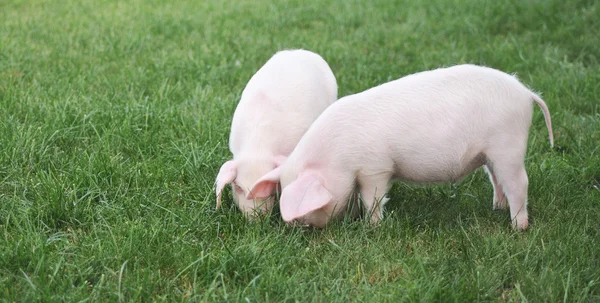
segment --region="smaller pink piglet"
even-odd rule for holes
[[[337,83],[333,73],[325,60],[317,54],[306,50],[284,50],[276,53],[255,73],[246,86],[233,116],[229,141],[229,147],[234,158],[223,164],[216,178],[216,208],[220,207],[224,187],[228,184],[232,184],[234,201],[242,212],[252,218],[255,214],[269,212],[275,202],[271,195],[277,186],[273,182],[264,187],[261,199],[248,198],[250,188],[260,177],[279,165],[292,151],[302,136],[317,117],[332,103],[337,99]]]

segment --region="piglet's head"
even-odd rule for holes
[[[260,194],[252,194],[250,187],[262,176],[274,168],[277,168],[283,161],[284,157],[276,157],[265,159],[236,159],[228,161],[223,164],[216,179],[217,210],[220,207],[222,199],[222,193],[226,184],[231,184],[232,186],[234,200],[238,207],[243,213],[251,218],[260,213],[266,213],[270,211],[275,203],[273,194],[279,183],[271,183],[261,189]]]
[[[282,194],[280,198],[280,205],[282,218],[287,222],[297,222],[310,225],[314,227],[323,228],[327,223],[331,217],[332,213],[331,205],[333,204],[333,197],[329,191],[325,188],[321,178],[315,174],[306,173],[301,175],[296,179],[286,183],[285,177],[282,181]],[[280,181],[281,173],[281,168],[277,168],[257,181],[251,192],[261,192],[263,188],[268,188],[272,184]]]
[[[301,223],[310,225],[314,227],[321,228],[325,227],[331,217],[332,213],[330,207],[333,203],[333,196],[324,186],[323,181],[318,176],[311,174],[303,174],[298,178],[283,189],[281,197],[280,205],[282,217],[286,222],[297,221]]]

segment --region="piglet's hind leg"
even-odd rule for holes
[[[486,165],[484,165],[484,169],[488,175],[493,186],[493,191],[494,195],[493,202],[493,209],[497,210],[498,209],[507,209],[508,205],[506,197],[504,193],[501,185],[499,184],[495,175],[491,168]]]
[[[493,170],[497,179],[503,190],[508,200],[513,227],[520,230],[525,230],[528,226],[527,195],[528,187],[528,179],[524,165],[523,160],[507,161],[510,158],[502,158],[493,162]]]

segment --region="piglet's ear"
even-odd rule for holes
[[[224,163],[221,168],[216,178],[216,194],[217,198],[216,205],[216,209],[220,208],[222,193],[223,190],[226,185],[234,181],[237,175],[237,163],[235,160],[231,160]]]
[[[279,182],[280,178],[280,172],[281,170],[279,166],[262,177],[252,186],[251,190],[247,193],[246,199],[264,199],[270,196]]]
[[[330,203],[333,197],[329,191],[323,186],[321,179],[313,175],[303,175],[283,189],[280,201],[280,206],[282,218],[287,222],[289,222],[306,215],[325,206]]]

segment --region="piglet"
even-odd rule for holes
[[[233,116],[229,141],[229,147],[234,158],[223,164],[216,178],[216,208],[220,207],[224,186],[231,183],[234,191],[234,200],[242,212],[252,218],[255,214],[269,212],[274,203],[272,195],[276,186],[275,182],[267,184],[262,188],[262,197],[256,200],[248,197],[250,187],[262,176],[280,165],[282,160],[290,154],[302,136],[317,117],[332,103],[337,99],[337,85],[335,77],[326,61],[320,55],[304,50],[284,50],[276,53],[255,73],[246,86]]]
[[[527,197],[528,181],[524,161],[534,102],[542,109],[552,147],[553,139],[550,114],[544,101],[512,76],[491,68],[472,65],[459,65],[414,74],[341,99],[324,111],[307,132],[284,163],[261,178],[253,185],[250,197],[266,197],[276,182],[281,181],[282,192],[280,200],[281,214],[285,222],[295,221],[321,228],[346,208],[347,201],[357,185],[364,207],[368,210],[371,222],[376,223],[382,219],[384,204],[389,200],[385,196],[392,179],[420,183],[457,182],[477,168],[484,166],[494,187],[493,208],[506,209],[509,205],[513,226],[518,229],[528,228]]]

